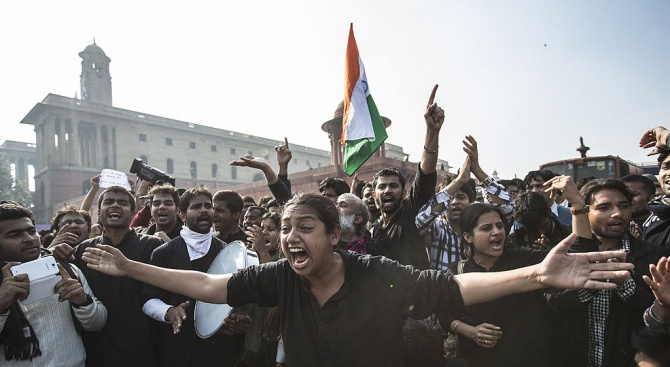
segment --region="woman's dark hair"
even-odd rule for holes
[[[329,234],[333,232],[335,228],[339,228],[340,227],[338,211],[334,203],[327,198],[316,194],[307,193],[305,194],[299,194],[289,200],[285,206],[284,215],[290,212],[289,207],[294,206],[306,206],[314,210],[319,220],[325,225],[326,231]]]
[[[494,212],[498,214],[506,229],[507,226],[505,217],[499,207],[486,203],[472,203],[464,208],[460,217],[460,225],[463,234],[467,233],[472,236],[474,235],[474,230],[477,225],[479,217],[490,212]],[[475,253],[472,248],[473,244],[467,242],[462,234],[462,241],[470,250],[469,255],[466,250],[466,257],[469,257]]]

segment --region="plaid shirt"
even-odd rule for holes
[[[635,291],[635,283],[631,276],[613,290],[607,290],[591,291],[583,289],[578,290],[579,301],[583,303],[590,302],[588,307],[589,325],[589,348],[588,367],[602,367],[605,345],[605,327],[609,312],[612,298],[615,294],[621,301],[625,301],[632,297]],[[624,234],[621,240],[625,253],[630,253],[630,242],[628,238],[628,234]]]
[[[445,217],[446,212],[452,198],[449,195],[445,190],[441,190],[428,200],[428,202],[420,209],[415,222],[417,227],[424,238],[429,254],[430,268],[436,270],[446,272],[450,263],[458,261],[463,258],[463,249],[461,246],[461,237],[452,228]],[[493,180],[490,185],[485,189],[487,193],[498,197],[506,202],[506,203],[499,206],[505,217],[509,216],[513,211],[513,207],[511,204],[511,197],[504,187]],[[444,210],[438,213],[433,213],[432,208],[440,203],[444,203]]]

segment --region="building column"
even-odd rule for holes
[[[95,128],[94,151],[95,149],[94,158],[94,163],[95,161],[94,167],[97,168],[101,168],[103,163],[102,156],[102,142],[101,144],[102,136],[101,132],[102,130],[102,126],[98,125],[97,124]]]

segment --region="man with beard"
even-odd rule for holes
[[[368,221],[369,212],[366,203],[356,195],[349,193],[344,193],[338,197],[336,204],[339,214],[341,230],[339,247],[344,250],[348,250],[362,254],[369,254],[373,256],[384,256],[388,257],[386,251],[373,240],[365,226]]]
[[[174,187],[168,184],[155,186],[149,192],[150,199],[151,215],[153,223],[140,233],[150,235],[160,238],[165,243],[178,236],[182,228],[182,221],[177,215],[177,208],[179,204],[179,191]]]
[[[632,215],[631,204],[632,196],[629,190],[619,179],[597,179],[586,184],[581,191],[587,207],[573,215],[587,215],[591,229],[599,243],[589,250],[603,251],[622,250],[627,253],[626,262],[634,264],[635,269],[629,278],[614,281],[617,285],[617,289],[596,291],[574,290],[563,293],[552,299],[552,304],[557,310],[563,330],[560,336],[566,339],[558,342],[559,347],[563,349],[560,356],[565,365],[578,366],[633,366],[635,351],[631,345],[631,332],[644,326],[641,316],[654,300],[654,296],[643,280],[643,275],[650,276],[648,264],[656,264],[660,258],[670,254],[670,249],[637,240],[627,229]]]
[[[82,334],[87,354],[86,366],[105,367],[127,366],[148,367],[157,366],[156,355],[151,330],[151,320],[141,312],[143,302],[141,298],[142,282],[115,278],[90,269],[82,260],[81,256],[86,248],[102,244],[109,245],[117,248],[126,256],[140,262],[149,263],[152,251],[162,243],[160,238],[138,234],[129,227],[135,210],[135,198],[124,187],[112,186],[101,192],[98,201],[98,217],[105,230],[101,236],[82,242],[74,252],[74,263],[85,274],[91,288],[99,299],[107,307],[108,315],[106,326],[97,332],[86,332]]]
[[[225,243],[229,243],[236,240],[248,243],[247,236],[239,225],[239,218],[241,215],[244,204],[242,197],[237,192],[229,190],[220,190],[213,195],[213,208],[214,228],[217,232],[216,237],[220,239]]]
[[[145,284],[143,293],[147,300],[142,309],[145,314],[160,322],[159,361],[160,366],[233,366],[238,355],[237,343],[239,336],[230,334],[244,332],[250,324],[251,319],[247,315],[234,314],[226,318],[222,331],[207,339],[202,339],[195,333],[194,316],[195,300],[178,294],[168,292]],[[180,197],[179,214],[185,225],[180,232],[180,236],[157,248],[152,254],[151,264],[159,267],[207,272],[214,259],[226,244],[218,238],[214,237],[212,228],[214,212],[211,193],[204,187],[190,188]],[[237,218],[231,218],[231,223],[237,224]],[[236,194],[241,204],[242,199]]]
[[[513,209],[510,203],[511,198],[506,189],[486,174],[479,164],[477,142],[473,137],[468,135],[463,142],[463,149],[468,155],[456,179],[448,183],[446,187],[437,193],[420,209],[416,219],[416,225],[423,236],[429,255],[431,269],[446,272],[450,263],[461,260],[464,254],[461,245],[460,215],[463,209],[475,201],[476,195],[475,182],[469,177],[472,172],[482,184],[487,196],[495,205],[499,205],[503,214],[507,216]]]
[[[424,117],[426,126],[426,133],[423,153],[411,188],[407,199],[403,199],[405,190],[405,179],[396,168],[386,168],[379,171],[373,178],[373,184],[375,195],[375,201],[381,213],[380,217],[371,229],[373,239],[387,251],[390,258],[396,260],[404,265],[412,265],[419,269],[427,269],[429,264],[426,250],[423,239],[415,224],[415,219],[420,209],[430,198],[434,194],[437,179],[436,168],[438,154],[439,134],[444,122],[444,111],[437,104],[433,102],[437,86],[432,91]]]
[[[371,183],[366,183],[362,191],[362,198],[367,206],[368,210],[370,214],[368,221],[365,228],[370,229],[374,223],[379,217],[381,213],[379,209],[376,205],[374,197],[374,189]]]
[[[85,240],[89,238],[89,234],[91,226],[91,218],[87,210],[81,210],[72,205],[69,205],[62,208],[57,212],[52,221],[51,231],[57,233],[49,246],[49,250],[53,251],[55,258],[64,259],[68,261],[74,261],[73,251],[75,247]]]

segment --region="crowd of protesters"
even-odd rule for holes
[[[93,177],[91,190],[81,207],[66,206],[57,212],[47,233],[37,234],[32,213],[20,203],[0,202],[0,259],[3,271],[0,292],[0,364],[11,366],[542,366],[670,366],[670,199],[670,131],[660,127],[646,131],[639,145],[659,155],[659,178],[638,175],[580,182],[545,170],[530,171],[523,180],[495,180],[482,169],[476,140],[470,135],[462,141],[466,157],[457,174],[438,185],[435,168],[444,113],[435,102],[426,108],[424,151],[412,183],[393,167],[380,170],[369,182],[328,177],[319,184],[319,193],[292,193],[287,168],[292,156],[287,141],[275,149],[280,171],[276,173],[265,160],[246,155],[230,164],[263,171],[273,197],[253,198],[228,190],[213,192],[204,187],[182,188],[144,181],[134,182],[136,193],[114,185],[99,192],[98,177]],[[26,274],[12,274],[11,267],[49,255],[57,259],[59,279],[52,296],[30,303],[24,302],[36,283]],[[197,301],[228,304],[233,308],[213,335],[202,337],[194,327]],[[228,246],[240,246],[260,263],[227,275],[206,274],[218,255]],[[96,195],[98,223],[90,222]],[[475,186],[481,186],[485,197],[478,203]]]

